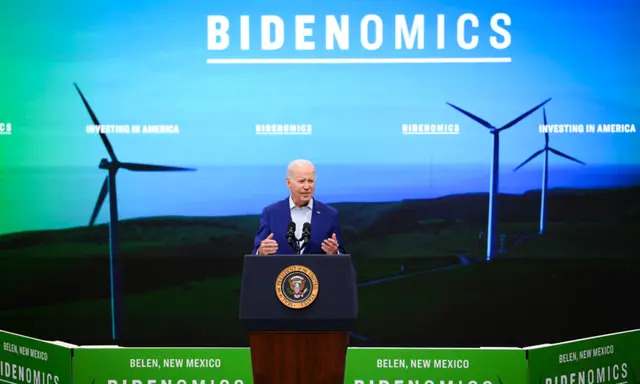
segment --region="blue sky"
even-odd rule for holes
[[[0,138],[0,171],[24,166],[51,167],[51,174],[20,184],[12,178],[3,180],[14,189],[0,198],[0,207],[44,207],[38,215],[19,213],[23,224],[0,228],[0,232],[41,225],[56,226],[86,221],[104,174],[96,166],[107,154],[98,136],[85,134],[84,127],[91,121],[72,83],[77,82],[103,124],[179,124],[180,135],[109,135],[120,160],[186,166],[272,165],[284,167],[291,159],[305,157],[319,164],[341,164],[345,167],[382,164],[393,165],[472,164],[489,169],[493,141],[485,128],[445,104],[454,103],[499,127],[547,98],[553,99],[545,106],[549,123],[634,124],[640,129],[640,30],[638,1],[439,2],[330,0],[321,2],[309,1],[170,1],[100,2],[42,1],[0,5],[0,61],[6,70],[2,71],[0,122],[13,122],[13,135]],[[219,66],[206,64],[206,58],[221,57],[425,57],[509,56],[512,63],[464,64]],[[628,134],[552,135],[551,146],[593,165],[640,165],[640,133]],[[544,138],[537,129],[542,120],[542,109],[501,134],[500,160],[507,171],[544,145]],[[257,32],[260,14],[280,15],[285,23],[285,47],[279,52],[260,52],[258,34],[251,35],[252,50],[243,53],[237,49],[239,15],[250,15],[252,32]],[[425,14],[425,51],[406,52],[393,49],[394,14]],[[323,20],[326,15],[350,15],[351,51],[325,53]],[[202,186],[204,176],[173,176],[174,184],[162,184],[162,175],[145,178],[192,203],[216,192]],[[359,21],[365,14],[380,14],[384,23],[384,41],[381,50],[366,53],[359,45]],[[207,15],[229,16],[232,48],[224,52],[207,51]],[[294,15],[313,14],[318,22],[314,29],[315,53],[292,50]],[[456,19],[463,13],[473,13],[480,19],[478,48],[468,52],[456,45]],[[459,123],[460,136],[402,136],[402,123]],[[255,123],[312,123],[314,133],[309,136],[256,136]],[[511,45],[502,51],[489,46],[491,15],[507,12],[511,19]],[[45,196],[23,193],[34,185],[53,196],[67,196],[67,204],[78,209],[73,219],[61,218]],[[68,167],[93,167],[95,174],[80,187],[70,180],[58,183],[53,175]],[[445,14],[445,50],[435,50],[436,14]],[[381,188],[394,184],[396,175],[377,174]],[[189,177],[190,192],[178,191],[180,177]],[[418,197],[411,188],[384,195]],[[180,206],[167,211],[157,207],[156,214],[185,213]],[[489,186],[485,173],[468,176],[486,178],[473,184]],[[457,183],[457,175],[445,176],[437,181]],[[555,158],[554,165],[571,166],[566,160]],[[541,159],[535,160],[532,167],[540,167]],[[258,207],[269,200],[252,202]]]
[[[42,4],[35,13],[16,11],[22,29],[44,25],[49,33],[32,38],[30,49],[16,47],[12,56],[24,68],[38,70],[44,82],[40,87],[9,102],[9,114],[32,114],[29,105],[37,105],[39,113],[29,119],[29,127],[15,126],[15,141],[30,142],[44,155],[35,158],[26,152],[7,161],[8,165],[90,165],[105,153],[100,141],[83,133],[84,125],[90,121],[71,83],[78,82],[102,123],[139,124],[180,124],[181,134],[176,136],[113,136],[111,140],[122,157],[149,161],[201,165],[269,163],[279,164],[303,155],[318,162],[367,164],[381,161],[379,151],[386,151],[390,163],[426,163],[425,150],[438,162],[469,163],[488,162],[491,140],[483,128],[444,104],[449,101],[499,126],[550,96],[554,99],[546,106],[550,123],[640,123],[639,47],[633,42],[640,34],[634,18],[640,7],[638,1],[590,2],[540,2],[532,3],[456,1],[454,5],[411,1],[239,2],[141,2],[88,3],[77,7],[69,2]],[[380,14],[385,24],[385,41],[381,50],[366,54],[379,57],[436,56],[511,56],[512,64],[440,64],[320,66],[218,66],[205,64],[206,57],[239,56],[240,51],[210,52],[206,49],[206,15],[225,14],[236,26],[239,15],[248,14],[256,24],[261,14],[277,14],[285,20],[286,49],[273,53],[253,49],[244,55],[255,57],[303,57],[324,55],[321,24],[314,33],[320,48],[315,52],[293,52],[289,43],[294,14],[314,14],[319,21],[327,14],[350,14],[353,51],[343,55],[363,56],[357,45],[358,20],[367,13]],[[553,144],[594,163],[638,163],[638,135],[554,136]],[[393,14],[425,14],[427,50],[421,52],[395,52],[392,41]],[[536,126],[542,119],[541,110],[504,134],[501,156],[507,162],[515,162],[543,143]],[[460,137],[403,137],[400,133],[401,122],[448,122],[462,124]],[[480,48],[466,53],[455,45],[455,19],[466,11],[479,16]],[[312,137],[255,137],[254,124],[289,121],[314,124]],[[493,50],[488,43],[490,16],[501,11],[510,15],[512,42],[507,50]],[[437,13],[446,15],[446,48],[442,53],[433,48]],[[29,78],[28,71],[10,75]]]

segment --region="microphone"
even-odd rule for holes
[[[299,248],[303,249],[305,248],[310,238],[311,234],[311,225],[308,221],[303,224],[302,235],[300,240],[303,241],[302,246]]]
[[[311,224],[308,222],[303,223],[302,236],[301,240],[308,241],[309,241],[311,233]]]
[[[287,241],[288,243],[294,251],[298,254],[299,250],[296,236],[295,234],[296,226],[295,222],[291,221],[288,226],[287,232],[286,235]]]

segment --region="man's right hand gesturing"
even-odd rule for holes
[[[262,240],[258,249],[258,255],[268,255],[273,254],[278,250],[278,246],[277,242],[273,239],[274,234],[270,233],[268,237],[266,239]]]

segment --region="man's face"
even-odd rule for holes
[[[293,167],[293,171],[291,176],[286,178],[287,186],[291,192],[292,200],[296,206],[302,206],[307,205],[312,198],[315,184],[315,170],[313,166],[305,165]]]

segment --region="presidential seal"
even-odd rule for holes
[[[294,265],[286,268],[277,276],[275,288],[278,299],[287,307],[295,309],[301,309],[310,305],[317,297],[319,288],[317,276],[308,268],[300,265]]]

